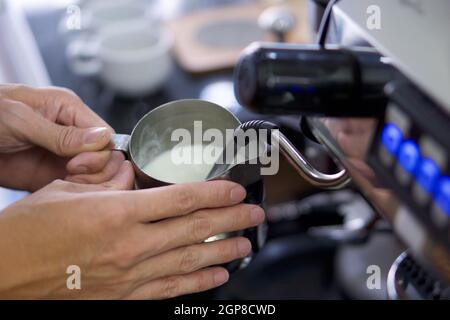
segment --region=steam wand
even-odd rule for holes
[[[271,152],[275,152],[279,151],[304,179],[314,186],[324,189],[339,189],[345,187],[351,180],[350,176],[344,168],[336,174],[327,174],[323,173],[312,166],[299,150],[291,143],[284,134],[279,131],[277,126],[271,122],[260,120],[253,120],[241,124],[235,131],[234,139],[229,142],[223,151],[222,155],[218,159],[224,160],[226,152],[232,147],[234,151],[234,159],[237,154],[237,145],[236,141],[238,135],[244,133],[249,129],[254,129],[256,130],[265,129],[270,131],[269,147],[271,148]],[[230,169],[230,165],[223,161],[217,161],[207,176],[207,180],[213,177],[220,176]]]

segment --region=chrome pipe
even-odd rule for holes
[[[297,148],[287,139],[285,135],[278,131],[277,133],[272,135],[273,146],[278,146],[280,152],[296,170],[304,179],[314,186],[324,189],[339,189],[345,187],[351,180],[351,179],[347,171],[343,169],[337,173],[333,174],[326,174],[321,172],[311,165]]]

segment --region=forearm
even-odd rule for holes
[[[54,239],[63,239],[64,228],[49,230],[47,224],[56,218],[52,214],[48,215],[41,211],[35,212],[37,205],[31,207],[23,205],[21,201],[3,210],[0,214],[0,252],[1,256],[0,267],[0,298],[17,299],[64,298],[53,293],[66,284],[66,273],[67,263],[61,263],[61,258],[71,254],[61,249],[62,242]]]
[[[34,272],[39,271],[41,263],[35,262],[30,254],[27,258],[26,252],[31,252],[37,248],[29,248],[30,242],[26,239],[33,234],[31,230],[24,230],[20,225],[21,212],[14,212],[18,215],[11,215],[11,210],[7,208],[0,213],[0,253],[2,257],[0,265],[0,298],[35,298],[39,296],[33,290],[29,290],[29,286],[35,282]],[[23,290],[27,290],[27,294],[25,296]]]

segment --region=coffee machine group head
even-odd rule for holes
[[[336,46],[304,45],[257,43],[252,43],[243,53],[235,69],[234,80],[236,97],[241,105],[255,112],[270,114],[290,114],[340,116],[376,116],[383,113],[387,100],[383,92],[384,86],[395,77],[395,69],[383,59],[381,55],[371,48],[357,47],[350,49]]]

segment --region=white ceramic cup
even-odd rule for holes
[[[139,20],[122,24],[114,24],[103,28],[93,36],[72,41],[67,48],[67,56],[70,68],[74,73],[85,76],[98,75],[104,83],[120,94],[128,96],[141,96],[154,92],[166,81],[170,74],[173,65],[170,53],[172,45],[172,37],[166,28],[157,27],[149,20]]]
[[[69,6],[66,13],[62,17],[59,27],[60,32],[65,41],[69,43],[73,40],[83,36],[91,36],[93,33],[101,31],[102,28],[110,26],[114,24],[124,24],[143,19],[148,19],[157,23],[157,18],[151,2],[144,2],[141,0],[117,0],[113,1],[107,0],[84,0],[75,5]]]

